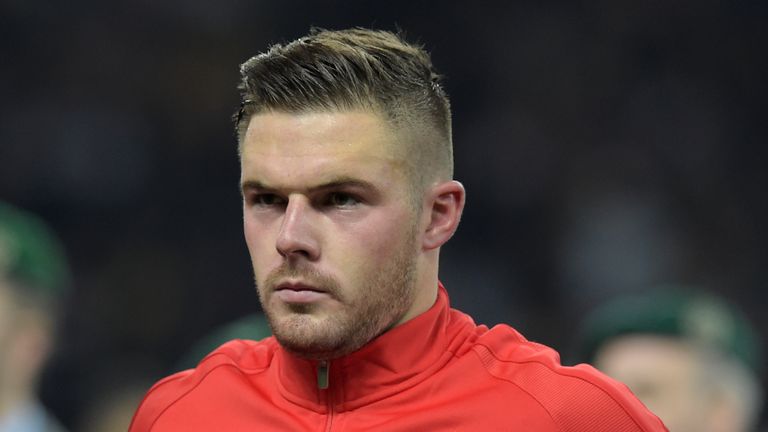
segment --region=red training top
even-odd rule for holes
[[[297,358],[288,353],[271,337],[258,342],[238,340],[228,342],[203,359],[195,369],[181,372],[161,380],[150,389],[134,417],[129,432],[204,431],[389,431],[642,432],[667,431],[660,420],[646,409],[624,386],[587,365],[563,367],[555,350],[529,341],[509,326],[499,325],[491,329],[476,325],[469,316],[450,308],[447,294],[441,285],[437,301],[428,311],[378,337],[358,351],[327,363]]]

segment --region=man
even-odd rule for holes
[[[719,299],[705,293],[670,287],[617,299],[600,306],[585,322],[583,338],[583,357],[592,361],[603,372],[626,383],[645,404],[661,417],[671,432],[747,432],[753,430],[758,420],[762,394],[757,374],[760,364],[757,337],[751,326],[739,312]]]
[[[564,368],[553,350],[527,341],[510,327],[477,327],[469,317],[449,307],[447,292],[438,281],[439,250],[457,228],[466,196],[463,186],[452,178],[452,147],[449,103],[426,52],[390,33],[357,29],[342,31],[316,31],[287,45],[276,45],[241,66],[243,102],[237,121],[240,154],[245,239],[251,256],[260,300],[274,335],[259,342],[237,340],[224,345],[205,358],[194,370],[182,372],[159,382],[150,391],[135,416],[131,431],[218,430],[302,431],[306,430],[389,431],[439,430],[472,431],[663,431],[665,427],[623,387],[587,366]]]
[[[46,361],[54,345],[55,322],[60,298],[69,281],[68,269],[62,248],[52,232],[36,217],[0,201],[0,432],[53,432],[62,430],[60,425],[46,410],[36,397],[38,381]]]

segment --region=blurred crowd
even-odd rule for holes
[[[754,351],[768,339],[768,303],[766,171],[768,127],[763,115],[768,95],[768,3],[755,1],[614,2],[511,2],[470,6],[464,2],[326,2],[228,1],[218,2],[73,0],[69,2],[0,0],[0,95],[0,198],[45,222],[69,262],[54,300],[45,300],[42,325],[56,341],[36,355],[48,361],[34,380],[42,404],[67,430],[109,430],[107,424],[123,424],[150,382],[195,360],[194,347],[215,329],[259,311],[242,232],[236,147],[230,118],[237,105],[238,65],[270,44],[303,35],[310,26],[401,28],[410,39],[425,43],[443,74],[453,103],[456,176],[468,189],[468,206],[457,235],[444,250],[440,273],[454,304],[488,325],[507,321],[530,338],[558,348],[567,364],[584,360],[574,328],[585,324],[598,306],[613,298],[631,298],[670,283],[718,297],[754,328]],[[749,366],[751,381],[759,383],[759,367]],[[663,337],[688,334],[678,329]],[[11,316],[3,310],[0,326]]]

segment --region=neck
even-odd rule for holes
[[[330,404],[334,404],[336,410],[351,410],[400,392],[422,381],[444,365],[475,333],[476,327],[469,317],[457,311],[451,310],[447,293],[438,287],[438,294],[435,302],[428,311],[403,324],[388,331],[353,353],[327,362],[299,358],[283,350],[277,350],[279,366],[276,373],[281,382],[279,390],[287,399],[318,412],[325,412]]]
[[[438,288],[438,273],[439,249],[427,251],[418,258],[418,269],[414,286],[413,301],[413,305],[405,315],[396,323],[395,327],[402,324],[427,311],[433,306],[437,298]]]

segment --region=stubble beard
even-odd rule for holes
[[[300,357],[321,360],[337,358],[355,351],[395,325],[404,315],[413,302],[416,271],[415,235],[408,235],[396,255],[389,260],[385,266],[375,271],[364,285],[352,288],[345,294],[335,279],[319,272],[308,265],[287,260],[279,267],[270,273],[263,284],[263,289],[258,290],[261,304],[273,333],[278,342],[287,350]],[[343,312],[321,318],[312,315],[313,305],[298,305],[287,312],[274,310],[265,295],[273,292],[275,286],[287,277],[297,277],[314,286],[321,287],[335,300],[342,304]]]

